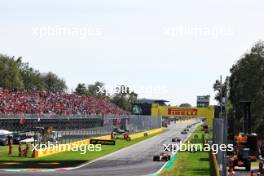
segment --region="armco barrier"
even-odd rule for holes
[[[54,147],[39,149],[38,151],[34,151],[34,157],[42,157],[47,156],[58,153],[71,150],[74,147],[72,146],[88,145],[90,139],[85,139],[87,140],[83,140],[70,143],[66,144],[61,144],[57,145]],[[163,131],[162,127],[157,129],[155,129],[142,132],[133,134],[130,135],[131,139],[135,139],[139,138],[144,137],[146,133],[149,135],[157,134],[158,133]],[[101,139],[110,140],[111,138],[110,134],[105,136],[102,136],[94,138],[92,139]]]

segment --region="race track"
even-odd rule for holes
[[[183,140],[186,139],[189,134],[185,135],[180,135],[181,131],[189,124],[172,124],[168,127],[168,131],[165,132],[124,149],[91,162],[84,165],[80,168],[68,171],[48,172],[50,171],[40,172],[35,171],[27,172],[29,171],[19,172],[0,172],[0,175],[11,176],[17,175],[38,176],[103,176],[116,176],[118,175],[127,176],[148,175],[156,172],[163,166],[165,162],[153,162],[152,159],[154,154],[158,154],[162,149],[163,144],[170,144],[172,137],[179,137]],[[196,129],[192,127],[189,133]]]

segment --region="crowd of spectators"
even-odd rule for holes
[[[61,92],[57,92],[37,91],[14,91],[0,89],[0,115],[24,114],[36,114],[43,115],[47,114],[52,115],[78,115],[101,114],[108,114],[123,115],[128,113],[123,110],[108,100],[104,99],[98,99],[92,96],[82,96],[75,94],[70,94]]]

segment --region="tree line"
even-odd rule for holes
[[[216,80],[215,84],[213,86],[214,90],[217,92],[215,98],[220,104],[221,97],[225,97],[227,94],[227,104],[225,112],[229,113],[228,114],[229,130],[229,134],[233,135],[239,132],[244,130],[243,123],[244,118],[243,107],[242,101],[251,101],[251,111],[252,117],[251,123],[252,131],[264,136],[264,129],[263,131],[264,123],[264,41],[259,41],[247,52],[231,67],[230,72],[230,76],[226,77],[222,86],[222,92],[219,91],[220,80]]]
[[[130,112],[132,111],[132,108],[133,104],[137,102],[138,93],[137,95],[134,91],[130,90],[128,86],[124,85],[122,85],[116,86],[115,90],[113,94],[111,94],[106,90],[105,85],[104,83],[100,82],[95,82],[94,84],[90,84],[86,85],[83,83],[79,83],[76,88],[75,91],[76,94],[88,96],[94,96],[100,99],[102,99],[101,98],[110,100],[112,102],[123,109]]]
[[[0,87],[4,89],[15,91],[21,90],[34,91],[39,91],[62,92],[67,92],[67,87],[66,82],[56,74],[51,72],[45,73],[41,73],[40,71],[33,68],[27,62],[23,62],[22,57],[14,58],[16,57],[11,57],[6,55],[0,54]],[[87,85],[83,83],[79,83],[75,89],[74,93],[85,96],[94,96],[100,99],[107,99],[109,100],[123,109],[127,111],[131,111],[133,105],[137,100],[137,94],[132,91],[124,91],[126,92],[118,91],[111,95],[101,89],[105,86],[103,82],[94,82],[96,83]],[[117,89],[121,87],[128,89],[128,86],[122,85],[115,88]]]
[[[15,58],[6,55],[0,54],[0,87],[6,89],[15,91],[19,90],[36,91],[67,92],[67,86],[65,81],[56,74],[51,72],[45,73],[41,73],[40,71],[30,67],[29,63],[23,61],[22,57]],[[130,90],[128,86],[122,85],[116,86],[116,91],[112,94],[108,93],[104,88],[105,84],[101,82],[95,82],[94,84],[90,84],[80,83],[75,87],[74,93],[85,96],[93,96],[99,99],[107,99],[126,111],[132,111],[133,104],[137,102],[138,95],[134,91]],[[191,107],[190,103],[184,103],[179,106],[182,107]]]
[[[35,69],[31,67],[30,67],[28,63],[22,61],[22,57],[14,58],[16,57],[8,57],[10,56],[0,54],[0,87],[11,90],[42,90],[55,92],[59,92],[66,91],[67,87],[65,81],[57,76],[57,75],[51,72],[46,73],[42,73]]]

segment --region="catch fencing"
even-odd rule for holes
[[[22,116],[18,115],[0,116],[0,129],[8,130],[14,132],[25,133],[35,137],[39,143],[46,143],[49,141],[56,141],[61,144],[68,143],[80,140],[99,136],[108,135],[112,132],[114,128],[125,130],[129,131],[130,134],[144,131],[159,128],[161,127],[161,117],[156,117],[137,115],[127,115],[123,116],[111,115],[79,115],[69,116],[47,115],[39,115],[27,114]]]

